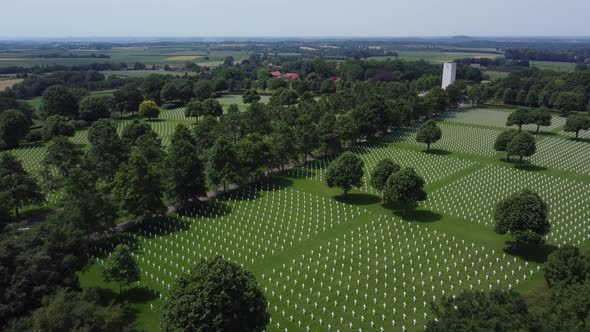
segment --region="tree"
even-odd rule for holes
[[[511,127],[509,126],[517,125],[518,127],[519,133],[522,129],[522,126],[528,124],[533,123],[533,118],[530,109],[526,108],[518,108],[508,116],[506,126]]]
[[[543,107],[535,109],[531,112],[531,123],[536,124],[537,128],[536,133],[538,134],[541,126],[551,126],[552,121],[552,117],[550,112],[549,109],[545,108],[546,107]]]
[[[293,105],[297,104],[298,96],[297,92],[291,89],[283,88],[279,88],[275,90],[270,98],[269,103],[273,105]]]
[[[199,80],[194,86],[194,94],[196,99],[200,101],[203,101],[212,97],[213,89],[212,85],[209,80]]]
[[[36,182],[26,171],[20,161],[10,153],[2,153],[0,156],[0,191],[5,198],[6,206],[10,210],[14,209],[17,217],[19,217],[19,211],[20,207],[32,204],[40,204],[45,201],[45,197]]]
[[[434,120],[429,120],[421,125],[417,132],[416,141],[422,143],[427,144],[427,151],[429,151],[430,145],[438,141],[442,136],[442,130],[439,128]]]
[[[164,86],[169,80],[169,76],[156,74],[151,74],[144,78],[142,85],[142,89],[144,92],[145,98],[149,100],[153,100],[158,106],[162,104],[161,96],[161,92]]]
[[[578,248],[570,245],[565,245],[549,255],[546,263],[544,269],[545,278],[550,287],[555,288],[560,287],[569,286],[586,282],[590,271],[590,257],[587,255],[583,255]]]
[[[251,103],[260,101],[261,97],[258,94],[256,90],[257,89],[250,89],[245,91],[242,97],[244,103],[247,104],[251,104]]]
[[[324,151],[324,156],[327,156],[330,149],[336,151],[340,149],[340,142],[337,131],[336,124],[336,116],[332,113],[325,113],[320,119],[317,126],[320,149],[321,147]]]
[[[425,182],[423,178],[418,175],[413,168],[404,168],[390,175],[383,190],[383,196],[385,204],[390,204],[400,202],[411,206],[412,208],[419,201],[423,201],[427,199],[427,194],[424,190],[424,186]]]
[[[113,93],[114,101],[116,109],[120,112],[122,117],[123,112],[134,113],[138,111],[139,106],[144,99],[142,94],[140,90],[134,85],[130,84],[126,84],[121,88],[117,90]]]
[[[200,152],[206,151],[210,149],[215,143],[215,142],[218,137],[219,127],[219,123],[216,118],[210,116],[206,116],[203,120],[196,123],[193,128],[193,135],[196,142],[196,146]]]
[[[543,315],[537,330],[548,332],[587,331],[589,326],[588,319],[590,315],[590,281],[583,283],[576,283],[566,287],[561,287],[553,288],[552,291],[550,302]]]
[[[146,123],[135,120],[128,125],[124,127],[121,133],[121,140],[126,154],[129,154],[132,148],[137,145],[140,138],[153,131],[151,127]]]
[[[208,98],[202,102],[202,111],[204,116],[209,116],[218,117],[222,115],[223,113],[223,108],[221,104],[220,104],[218,100],[212,98]]]
[[[566,116],[573,112],[583,111],[580,95],[574,92],[564,91],[557,93],[553,103],[555,108],[561,112],[562,116]]]
[[[536,151],[536,142],[534,136],[527,132],[521,132],[514,136],[514,137],[507,145],[506,150],[509,156],[514,155],[519,157],[521,162],[523,161],[523,157],[529,157],[533,155]]]
[[[579,132],[582,130],[586,130],[590,129],[590,117],[583,114],[574,114],[567,117],[565,126],[564,127],[564,131],[569,132],[575,132],[575,137],[577,141],[579,138]]]
[[[383,192],[389,178],[393,174],[397,172],[401,169],[399,165],[394,162],[390,159],[381,159],[377,164],[373,170],[371,174],[370,185],[375,189],[382,192],[382,203],[384,203],[384,196]]]
[[[110,255],[104,260],[103,271],[103,277],[107,283],[113,281],[119,283],[119,293],[121,293],[122,286],[126,286],[132,283],[140,280],[140,271],[134,259],[128,246],[124,244],[118,244]]]
[[[123,162],[125,156],[124,147],[122,141],[117,133],[117,129],[111,120],[101,119],[92,124],[88,131],[88,140],[90,146],[85,156],[83,164],[85,168],[89,170],[99,179],[108,181],[112,180],[121,163]]]
[[[462,88],[465,84],[461,81],[458,81],[448,86],[445,91],[448,96],[449,101],[449,105],[453,107],[456,107],[464,101],[465,96]]]
[[[19,141],[25,137],[29,131],[30,123],[26,116],[22,112],[12,109],[3,111],[0,115],[0,137],[3,142],[4,147],[11,148],[18,146]]]
[[[337,187],[344,191],[344,197],[346,197],[349,190],[351,190],[353,187],[358,188],[362,185],[362,180],[364,173],[363,166],[364,168],[364,163],[362,159],[353,153],[349,152],[345,152],[333,161],[328,167],[326,173],[327,184],[330,188]]]
[[[157,104],[154,102],[150,100],[144,100],[139,106],[139,115],[142,117],[152,118],[156,118],[160,115],[160,110]]]
[[[499,289],[494,289],[488,292],[484,291],[472,291],[466,290],[462,292],[456,297],[450,297],[444,296],[440,302],[432,304],[435,318],[427,322],[425,331],[429,332],[440,331],[455,331],[459,332],[482,331],[487,331],[508,332],[526,330],[528,319],[528,309],[525,301],[520,294],[513,290],[507,291]]]
[[[320,88],[320,93],[324,94],[328,94],[335,93],[336,91],[336,86],[334,82],[330,79],[328,79],[323,81]]]
[[[251,177],[257,177],[261,174],[268,168],[272,166],[271,159],[271,149],[268,141],[264,140],[263,136],[257,133],[251,133],[239,141],[235,146],[236,152],[241,170],[242,180],[246,180]]]
[[[150,164],[144,155],[135,147],[131,153],[129,160],[126,164],[122,165],[114,180],[114,186],[112,194],[114,202],[117,202],[120,208],[126,211],[135,217],[144,218],[150,218],[164,214],[167,210],[162,201],[162,192],[160,176]]]
[[[59,115],[54,115],[49,117],[44,121],[41,132],[43,140],[47,141],[55,137],[60,136],[73,136],[75,133],[75,128],[69,123],[67,118]]]
[[[195,141],[187,127],[178,124],[172,137],[165,160],[166,180],[165,184],[167,194],[177,203],[185,203],[190,200],[197,201],[198,197],[206,193],[204,166],[199,156]]]
[[[193,96],[193,84],[191,80],[183,78],[179,78],[168,82],[163,86],[161,93],[161,99],[165,101],[172,102],[178,101],[184,104],[190,101]]]
[[[115,102],[114,97],[110,96],[89,96],[81,99],[79,107],[79,112],[80,118],[86,121],[92,122],[102,118],[109,118],[111,115],[111,111],[114,107]]]
[[[476,105],[480,105],[485,104],[486,100],[485,88],[481,85],[475,85],[475,86],[468,90],[468,97],[471,102]]]
[[[58,175],[64,177],[68,175],[72,169],[80,165],[82,154],[80,147],[73,143],[66,136],[59,136],[50,141],[48,145],[46,154],[42,162],[46,179],[50,179],[53,172],[50,168],[55,167],[57,170]]]
[[[503,101],[504,104],[508,105],[512,105],[516,104],[516,92],[513,90],[509,88],[506,88],[503,93],[502,97]]]
[[[44,91],[42,99],[41,114],[43,118],[54,115],[60,115],[65,117],[76,118],[78,115],[78,101],[76,97],[68,88],[60,85],[56,85],[48,88]]]
[[[449,97],[446,92],[446,91],[439,87],[435,87],[429,91],[429,92],[426,96],[426,101],[428,105],[432,111],[435,116],[445,113],[449,109],[450,105]]]
[[[240,166],[238,163],[237,154],[233,146],[223,138],[219,138],[215,143],[209,152],[209,157],[206,168],[209,180],[213,185],[217,185],[222,184],[225,193],[227,190],[227,184],[234,182],[239,180]]]
[[[525,90],[521,89],[517,92],[516,97],[516,104],[519,105],[525,105],[526,103],[527,92]]]
[[[538,194],[529,190],[524,190],[513,194],[502,200],[497,204],[494,212],[495,228],[496,233],[501,234],[509,233],[516,239],[516,245],[529,243],[534,244],[539,244],[544,242],[543,238],[550,230],[551,226],[547,218],[547,213],[548,207]]]
[[[275,165],[278,165],[284,172],[284,167],[287,162],[296,158],[297,154],[296,150],[293,147],[293,142],[295,138],[292,128],[284,122],[278,122],[273,125],[273,131],[270,135],[271,149],[271,154],[273,158],[276,162]]]
[[[507,148],[509,143],[513,140],[515,136],[519,134],[519,132],[515,129],[510,129],[499,134],[496,140],[494,145],[494,149],[499,152],[508,152]],[[506,159],[510,160],[510,154],[508,154]]]
[[[164,305],[162,319],[162,329],[167,332],[178,331],[233,331],[256,332],[264,331],[269,321],[267,310],[268,304],[253,274],[234,263],[229,262],[218,256],[210,261],[202,261],[193,268],[190,273],[181,275],[168,296],[168,299]]]
[[[117,216],[117,212],[109,197],[103,194],[97,190],[95,178],[87,171],[80,168],[74,168],[64,180],[62,188],[63,192],[62,200],[63,208],[57,215],[57,219],[61,222],[68,223],[81,231],[88,236],[98,232],[108,231],[113,226]]]
[[[296,146],[299,152],[303,154],[304,160],[304,164],[307,164],[307,157],[313,150],[317,146],[318,140],[318,133],[317,126],[314,122],[312,118],[309,114],[304,114],[297,118],[294,131],[295,141]]]
[[[63,289],[47,300],[44,306],[34,311],[32,318],[33,327],[35,331],[49,331],[53,332],[64,331],[94,331],[99,332],[122,331],[131,330],[130,321],[124,308],[119,305],[113,305],[103,306],[94,301],[90,297],[87,293],[69,292]]]
[[[530,90],[526,96],[525,105],[529,107],[538,107],[539,105],[539,97],[537,93],[533,90]]]

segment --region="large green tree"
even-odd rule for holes
[[[24,138],[29,131],[30,123],[26,116],[20,111],[11,109],[0,112],[0,147],[12,148],[18,146],[20,140]]]
[[[381,159],[377,164],[371,173],[371,177],[370,182],[371,186],[382,193],[382,203],[384,203],[384,197],[383,192],[389,178],[393,174],[400,170],[400,166],[390,159]]]
[[[89,170],[99,179],[109,181],[113,179],[114,175],[125,158],[124,148],[122,141],[117,133],[117,129],[111,120],[101,119],[92,124],[88,131],[89,148],[85,156],[83,164],[85,168]]]
[[[124,111],[125,112],[134,113],[138,111],[140,103],[144,100],[141,92],[138,87],[132,84],[126,84],[121,88],[117,90],[113,93],[115,107],[122,115]]]
[[[515,136],[519,134],[519,132],[515,129],[510,129],[499,134],[496,140],[494,145],[494,149],[499,152],[508,152],[507,148],[509,143],[513,140]],[[508,154],[506,159],[510,160],[510,154]]]
[[[53,115],[60,115],[65,117],[74,118],[78,117],[78,101],[76,97],[66,86],[57,85],[47,88],[43,93],[41,109],[41,114],[43,118]]]
[[[0,192],[4,194],[5,200],[9,209],[15,211],[17,218],[19,215],[19,211],[21,207],[32,204],[40,204],[45,201],[45,197],[40,188],[33,178],[28,174],[19,160],[11,154],[6,152],[0,155]]]
[[[549,109],[545,108],[546,107],[542,107],[540,108],[534,109],[531,113],[531,123],[537,125],[536,133],[538,134],[541,126],[551,126],[552,122],[552,117],[550,112]]]
[[[582,130],[586,130],[590,129],[590,119],[587,115],[581,114],[574,114],[567,117],[565,126],[564,127],[564,131],[569,132],[574,132],[576,140],[579,138],[579,132]]]
[[[170,293],[164,306],[161,327],[165,332],[188,331],[231,331],[260,332],[265,330],[269,320],[269,315],[266,311],[268,304],[253,274],[234,263],[229,262],[218,256],[209,261],[202,261],[193,268],[190,273],[181,275]]]
[[[80,118],[87,121],[91,122],[103,118],[109,118],[111,115],[111,113],[115,106],[115,102],[114,97],[110,96],[89,96],[80,100],[79,111]]]
[[[532,156],[536,151],[536,142],[534,136],[526,132],[519,132],[507,145],[506,150],[509,155],[519,156],[521,163],[523,158]]]
[[[154,166],[150,165],[145,156],[136,148],[132,150],[128,163],[122,165],[115,177],[114,182],[113,195],[113,201],[118,203],[120,208],[126,211],[133,216],[145,219],[163,215],[167,210],[162,201],[162,188],[161,179]]]
[[[524,190],[511,195],[497,203],[494,213],[495,227],[496,233],[501,234],[509,233],[516,240],[516,245],[521,244],[537,244],[545,242],[543,238],[550,230],[551,226],[547,218],[548,210],[548,206],[537,193],[529,190]]]
[[[47,141],[55,137],[62,136],[73,136],[75,133],[75,128],[69,123],[68,119],[62,116],[58,115],[48,116],[44,122],[41,131],[43,140]]]
[[[224,192],[226,192],[228,184],[239,180],[240,166],[234,146],[223,138],[219,138],[212,147],[209,152],[208,161],[206,166],[209,182],[214,185],[223,185]]]
[[[432,120],[428,120],[428,121],[421,125],[417,132],[416,141],[420,143],[423,143],[427,145],[427,151],[429,151],[431,144],[437,142],[442,136],[442,130],[437,126],[436,122]]]
[[[113,281],[119,283],[119,293],[121,293],[122,286],[127,286],[132,283],[140,280],[140,271],[134,259],[128,246],[124,244],[120,244],[115,247],[113,251],[104,261],[102,268],[103,277],[107,283]]]
[[[518,126],[519,133],[522,129],[522,126],[527,124],[534,123],[534,119],[531,113],[531,110],[527,108],[518,108],[508,116],[506,126],[511,126],[515,125]]]
[[[326,173],[326,177],[327,183],[330,188],[336,187],[342,189],[346,198],[347,194],[353,187],[358,188],[362,185],[362,180],[364,173],[364,163],[362,159],[352,152],[345,152],[333,161],[328,167]]]
[[[445,296],[440,302],[432,304],[435,318],[428,321],[425,328],[426,332],[445,331],[467,332],[476,331],[492,331],[501,332],[524,331],[528,326],[528,309],[524,298],[514,290],[508,291],[498,289],[494,289],[488,292],[484,291],[464,291],[455,297]]]
[[[590,272],[590,256],[582,254],[578,248],[570,245],[565,245],[549,255],[544,270],[545,279],[550,286],[554,288],[559,287],[569,286],[586,282]]]
[[[197,201],[198,197],[206,193],[204,166],[199,154],[196,146],[196,142],[187,127],[183,125],[178,125],[172,137],[165,160],[165,168],[166,179],[165,186],[167,194],[177,203],[186,203],[190,200]]]
[[[383,190],[383,194],[384,202],[388,204],[397,203],[403,203],[413,208],[417,202],[426,200],[427,194],[424,190],[424,186],[425,182],[423,178],[418,175],[413,168],[404,168],[390,175]]]

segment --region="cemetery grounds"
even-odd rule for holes
[[[146,330],[158,330],[162,305],[176,277],[201,260],[220,255],[243,266],[254,273],[268,300],[271,319],[267,331],[384,331],[421,330],[432,315],[430,304],[444,296],[456,295],[466,289],[514,288],[532,298],[539,287],[544,287],[541,265],[549,252],[566,243],[587,248],[590,229],[590,142],[573,142],[563,130],[564,118],[554,117],[552,127],[541,128],[535,156],[522,165],[507,163],[493,149],[494,139],[503,130],[508,114],[505,110],[469,109],[447,115],[439,124],[444,138],[431,146],[432,152],[424,153],[425,147],[415,142],[415,128],[397,129],[381,142],[364,144],[351,149],[365,161],[364,185],[344,199],[340,190],[327,188],[324,171],[332,158],[310,162],[264,182],[255,183],[210,200],[197,210],[176,212],[157,223],[126,234],[123,241],[132,247],[142,275],[141,280],[124,294],[137,312],[137,323]],[[545,245],[535,250],[512,252],[509,236],[499,236],[493,230],[493,208],[499,200],[525,187],[537,191],[549,205],[552,230]],[[379,193],[370,187],[368,175],[377,162],[387,156],[402,166],[413,167],[425,179],[428,198],[413,211],[381,206]],[[99,286],[118,290],[118,285],[103,283],[100,264],[116,243],[95,247],[94,264],[79,274],[82,287]],[[162,111],[159,119],[149,122],[167,146],[175,126],[180,123],[189,124],[195,120],[185,118],[183,109]],[[14,151],[30,172],[39,173],[44,146],[28,146]],[[86,131],[79,131],[71,140],[81,144],[87,144]],[[116,119],[120,131],[131,119]]]

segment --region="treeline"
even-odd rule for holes
[[[485,88],[491,93],[493,93],[495,99],[509,105],[519,105],[531,107],[540,107],[542,106],[558,110],[564,115],[574,112],[580,112],[589,111],[590,91],[590,71],[562,72],[543,70],[536,68],[531,68],[511,73],[505,78],[496,80],[491,83]]]
[[[36,58],[45,58],[49,59],[58,58],[74,58],[72,59],[81,58],[88,58],[92,59],[97,58],[105,59],[112,58],[108,55],[104,54],[98,54],[98,55],[94,53],[88,54],[78,54],[68,53],[70,54],[62,53],[46,53],[42,54],[33,56]]]
[[[582,63],[590,61],[590,48],[564,49],[550,49],[528,48],[510,48],[505,50],[505,56],[509,59],[533,61],[548,61],[565,62]]]

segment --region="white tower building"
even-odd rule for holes
[[[442,81],[442,88],[445,89],[450,85],[454,83],[456,78],[456,74],[457,64],[454,62],[446,62],[448,63],[444,63]]]

